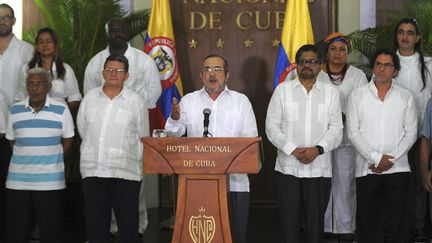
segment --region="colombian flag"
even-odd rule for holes
[[[176,56],[174,33],[172,25],[172,20],[169,0],[153,0],[149,26],[148,28],[143,51],[153,58],[159,70],[162,87],[162,93],[155,109],[150,110],[150,129],[152,130],[156,128],[164,128],[165,123],[171,111],[172,98],[175,97],[179,100],[183,95],[183,89]]]
[[[288,0],[286,8],[283,27],[282,31],[281,44],[279,47],[275,70],[274,81],[273,87],[276,88],[276,86],[287,78],[290,79],[294,78],[296,68],[295,61],[295,54],[300,47],[306,44],[314,44],[314,40],[307,0]]]

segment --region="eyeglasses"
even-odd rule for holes
[[[213,72],[217,73],[221,73],[225,71],[226,70],[222,67],[218,66],[214,67],[203,67],[201,70],[201,72],[208,73]]]
[[[26,82],[27,87],[32,89],[34,88],[38,89],[46,87],[48,83],[46,82]]]
[[[0,16],[0,21],[8,22],[12,22],[13,18],[12,16],[8,15],[4,16]]]
[[[389,69],[393,67],[394,67],[394,65],[390,63],[385,63],[375,62],[374,65],[374,67],[379,68],[383,67],[385,69]]]
[[[123,69],[116,69],[110,68],[106,68],[102,70],[110,74],[114,74],[112,73],[119,74],[123,73],[126,71]]]
[[[308,60],[302,59],[304,60],[299,60],[297,64],[297,65],[302,66],[306,66],[307,63],[310,66],[315,66],[319,64],[319,60],[315,59]]]
[[[43,45],[48,44],[46,45],[53,43],[54,41],[52,40],[48,40],[42,41],[43,40],[37,42],[38,45]]]

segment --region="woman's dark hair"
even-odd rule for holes
[[[420,39],[417,43],[416,43],[414,48],[417,53],[419,53],[420,70],[422,79],[423,86],[422,90],[425,88],[427,80],[427,74],[429,74],[429,71],[425,63],[424,56],[424,55],[421,49],[421,37]],[[393,38],[394,51],[396,51],[399,47],[397,40],[398,28],[399,30],[400,25],[405,24],[412,24],[415,28],[416,35],[420,35],[421,36],[421,33],[416,19],[412,18],[404,18],[399,21],[394,30],[394,40]]]
[[[56,34],[54,30],[50,28],[46,27],[39,30],[36,36],[35,40],[35,44],[36,46],[39,40],[39,36],[44,33],[48,33],[51,37],[57,49],[57,52],[54,58],[53,64],[57,66],[56,67],[57,76],[54,76],[53,72],[51,67],[50,72],[52,76],[53,74],[53,78],[64,79],[66,71],[64,65],[63,66],[63,61],[58,51],[58,39]],[[33,68],[37,65],[42,68],[42,62],[40,54],[35,48],[34,54],[28,65],[29,69]]]

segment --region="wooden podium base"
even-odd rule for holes
[[[179,195],[177,203],[176,224],[172,241],[174,243],[232,243],[229,219],[227,200],[228,193],[227,186],[227,175],[197,175],[183,174],[179,176]]]
[[[144,150],[144,173],[154,173],[179,174],[176,220],[172,242],[177,243],[232,243],[227,200],[228,196],[228,175],[235,173],[258,173],[260,167],[259,146],[261,138],[183,138],[168,137],[164,138],[143,138]]]

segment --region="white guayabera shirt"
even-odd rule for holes
[[[141,138],[149,135],[149,128],[144,121],[148,120],[148,111],[146,108],[144,100],[136,93],[125,87],[122,90],[117,96],[111,99],[104,94],[101,86],[88,92],[82,101],[78,112],[77,121],[77,126],[82,139],[81,150],[81,159],[80,170],[83,177],[94,177],[117,178],[129,180],[140,181],[143,175],[142,160],[142,156],[143,146],[140,140]]]
[[[216,100],[212,100],[204,88],[188,94],[181,99],[180,106],[180,119],[176,121],[169,117],[166,123],[165,128],[170,135],[177,136],[181,136],[187,133],[187,137],[202,137],[204,128],[203,119],[204,119],[203,110],[208,107],[211,111],[209,119],[209,132],[215,137],[254,137],[258,136],[255,116],[250,102],[245,95],[225,88]],[[235,191],[240,192],[245,191],[249,191],[249,182],[247,174],[230,174],[230,191]]]
[[[337,89],[331,85],[321,81],[316,81],[308,94],[305,88],[298,79],[281,83],[275,90],[268,106],[266,121],[266,133],[270,141],[278,150],[275,170],[282,173],[304,178],[319,177],[332,177],[331,155],[330,151],[334,149],[341,143],[343,126],[342,121],[340,101],[339,95]],[[306,165],[300,162],[292,153],[297,147],[314,147],[318,145],[322,146],[324,150],[323,154],[316,157],[314,161]]]

